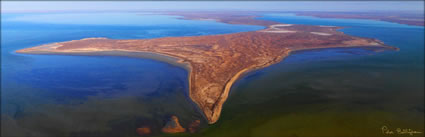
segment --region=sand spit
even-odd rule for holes
[[[228,95],[234,82],[247,73],[254,70],[263,68],[281,61],[292,51],[326,48],[351,47],[362,47],[370,46],[387,48],[389,47],[378,40],[351,36],[336,31],[335,27],[325,27],[306,25],[281,24],[276,22],[256,20],[254,16],[248,16],[244,14],[218,14],[210,13],[203,16],[199,14],[190,14],[187,18],[191,19],[198,18],[209,18],[227,23],[236,24],[263,25],[268,28],[259,31],[243,32],[229,34],[202,36],[176,37],[172,37],[149,39],[139,39],[117,40],[101,38],[86,39],[55,43],[54,45],[43,45],[16,51],[17,53],[36,54],[56,54],[79,55],[108,55],[150,58],[168,62],[183,67],[188,70],[189,88],[189,96],[202,112],[210,124],[216,123],[221,114],[222,106],[228,98]]]

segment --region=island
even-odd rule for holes
[[[178,12],[169,14],[179,16],[183,19],[204,20],[211,20],[224,23],[236,24],[255,25],[265,26],[263,30],[216,35],[177,37],[168,37],[149,39],[127,39],[123,40],[103,38],[91,38],[46,44],[34,47],[18,50],[17,53],[32,54],[53,54],[76,55],[104,55],[133,56],[137,54],[143,57],[157,59],[178,65],[188,70],[189,92],[188,94],[190,98],[198,107],[210,124],[214,123],[219,119],[223,105],[228,97],[229,93],[234,82],[240,78],[245,74],[254,70],[266,67],[281,61],[295,51],[325,48],[368,47],[373,47],[392,50],[397,50],[397,48],[386,45],[377,39],[365,38],[347,35],[342,32],[336,31],[342,27],[283,24],[278,22],[255,19],[260,15],[255,15],[237,12],[219,13],[201,13]]]

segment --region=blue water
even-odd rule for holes
[[[132,13],[94,13],[92,14],[6,14],[2,17],[2,54],[3,82],[18,82],[22,84],[47,88],[56,88],[53,90],[67,90],[59,93],[68,96],[83,97],[87,95],[95,94],[99,91],[91,92],[86,92],[94,89],[86,89],[86,91],[76,92],[70,92],[75,89],[68,89],[64,87],[96,87],[113,83],[108,89],[98,89],[104,91],[127,89],[125,85],[119,84],[127,80],[136,80],[138,76],[126,72],[135,70],[144,71],[152,71],[163,70],[160,74],[186,73],[179,69],[156,61],[139,59],[129,59],[118,57],[100,57],[66,56],[22,55],[13,53],[15,50],[38,45],[48,43],[72,40],[93,37],[105,37],[113,39],[136,39],[153,38],[173,36],[183,36],[206,35],[229,33],[256,30],[263,27],[257,26],[230,25],[221,23],[206,21],[196,21],[180,20],[173,16],[164,16],[144,14],[140,15]]]
[[[101,129],[110,128],[115,126],[126,127],[121,124],[111,124],[111,121],[128,121],[126,130],[108,130],[94,135],[112,134],[127,135],[135,135],[135,127],[142,125],[163,125],[162,119],[166,119],[170,115],[176,115],[184,122],[189,122],[195,118],[204,120],[194,106],[186,96],[187,92],[187,73],[184,69],[161,62],[147,59],[103,56],[71,56],[49,55],[25,55],[13,53],[16,50],[48,43],[72,40],[93,37],[104,37],[114,39],[139,39],[178,36],[191,36],[221,34],[257,30],[264,27],[258,26],[232,25],[208,21],[201,21],[181,20],[174,16],[128,13],[90,13],[78,14],[65,13],[61,14],[2,14],[2,39],[1,43],[2,61],[2,88],[1,111],[3,123],[8,135],[59,135],[83,132],[101,131]],[[41,120],[48,124],[42,125],[36,124]]]
[[[418,77],[421,77],[424,69],[424,26],[413,26],[388,22],[380,21],[356,19],[328,19],[304,16],[296,16],[292,14],[267,14],[263,17],[259,18],[260,19],[276,21],[278,22],[292,24],[316,25],[335,26],[345,27],[342,29],[338,30],[349,35],[379,39],[388,45],[400,48],[400,50],[395,52],[388,51],[380,53],[374,54],[369,51],[360,49],[330,49],[308,52],[301,52],[301,54],[296,54],[287,58],[283,63],[290,63],[294,61],[301,64],[300,58],[308,61],[342,61],[336,63],[341,64],[341,62],[353,64],[357,64],[361,67],[366,67],[362,65],[367,65],[371,67],[378,67],[386,69],[398,69],[408,71],[414,71],[418,72]],[[372,56],[357,56],[359,55],[374,55]]]
[[[137,136],[133,129],[146,125],[153,125],[154,132],[158,132],[167,117],[177,114],[183,126],[196,119],[206,122],[187,97],[187,73],[184,69],[161,62],[147,59],[120,57],[98,56],[27,55],[15,54],[15,50],[42,44],[94,37],[105,37],[113,39],[139,39],[178,36],[190,36],[220,34],[240,32],[262,29],[262,26],[233,25],[207,21],[178,20],[176,16],[167,16],[148,13],[141,14],[129,13],[59,13],[55,14],[2,14],[2,48],[2,72],[2,99],[2,131],[7,131],[6,135],[36,136],[45,135],[69,135],[73,136],[96,135],[108,135]],[[353,19],[327,19],[295,16],[291,14],[267,14],[261,19],[294,24],[343,26],[342,32],[352,35],[379,39],[389,45],[400,48],[400,51],[386,51],[377,53],[369,50],[356,48],[303,51],[295,53],[276,65],[250,73],[236,83],[232,89],[229,99],[224,106],[222,116],[216,127],[230,125],[234,130],[230,131],[219,128],[212,128],[230,133],[240,131],[250,131],[254,128],[264,126],[256,118],[273,121],[276,115],[286,116],[282,111],[299,112],[290,106],[318,104],[334,105],[331,103],[344,105],[335,109],[347,108],[353,111],[373,108],[393,113],[399,112],[414,117],[418,114],[423,114],[424,68],[424,28],[380,21]],[[235,126],[242,123],[256,123],[255,127],[243,126]],[[279,109],[274,105],[285,106],[285,109]],[[301,110],[308,110],[313,107],[306,107]],[[244,115],[250,118],[245,120]]]
[[[380,40],[388,45],[400,48],[400,51],[394,52],[386,52],[372,56],[357,56],[353,59],[362,63],[359,64],[370,63],[378,63],[384,65],[397,65],[397,67],[403,67],[406,69],[416,69],[419,71],[423,70],[424,66],[424,27],[420,26],[413,26],[388,22],[382,21],[355,19],[330,19],[302,16],[296,16],[292,14],[267,14],[263,17],[258,18],[260,19],[269,20],[285,23],[292,24],[317,25],[334,26],[340,26],[345,28],[338,30],[350,35],[362,37],[375,38]],[[328,50],[323,50],[317,54],[323,57],[330,54],[341,54],[338,51],[345,49],[332,49]],[[289,62],[293,59],[299,58],[295,55],[287,58],[285,62]],[[308,54],[299,57],[312,56],[308,58],[316,58],[314,55]],[[336,50],[338,52],[331,52]]]

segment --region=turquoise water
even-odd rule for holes
[[[128,13],[99,13],[81,14],[63,13],[59,14],[2,14],[2,131],[2,135],[41,136],[48,135],[52,136],[65,135],[73,136],[104,135],[137,136],[134,129],[149,124],[156,135],[169,115],[177,115],[185,128],[192,120],[201,119],[203,130],[192,136],[310,136],[314,135],[333,136],[373,136],[382,135],[379,129],[385,125],[394,128],[411,128],[423,132],[424,96],[424,28],[380,21],[341,19],[325,19],[310,17],[301,17],[288,14],[267,14],[259,19],[270,20],[292,24],[345,26],[340,31],[352,35],[379,39],[389,45],[399,47],[401,51],[388,51],[376,53],[368,50],[357,48],[316,50],[296,52],[282,62],[248,74],[233,86],[228,100],[223,107],[222,117],[216,124],[207,126],[204,119],[187,97],[187,73],[184,69],[154,60],[121,57],[93,56],[22,55],[14,53],[15,50],[47,43],[64,41],[92,37],[105,37],[115,39],[138,39],[174,36],[191,36],[230,33],[257,30],[263,28],[259,26],[232,25],[208,21],[177,20],[175,16],[166,16],[147,13],[142,14]]]

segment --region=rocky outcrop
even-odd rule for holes
[[[184,132],[187,130],[180,125],[180,124],[177,116],[172,116],[166,124],[162,129],[162,132],[167,133],[179,133]]]
[[[147,136],[151,134],[152,132],[150,127],[144,126],[145,127],[137,128],[136,130],[137,134],[141,136]]]
[[[196,120],[192,122],[188,127],[188,129],[190,133],[194,133],[199,129],[200,125],[200,120]]]

